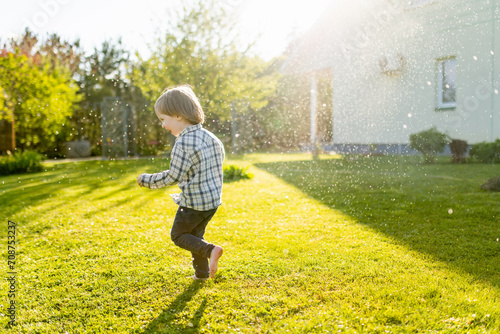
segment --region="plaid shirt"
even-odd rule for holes
[[[225,157],[225,151],[222,143],[214,134],[203,128],[200,123],[186,128],[182,130],[177,138],[171,154],[170,169],[159,173],[141,175],[141,184],[151,189],[155,189],[177,184],[182,192],[179,194],[172,195],[174,202],[180,206],[186,207],[200,211],[205,211],[213,209],[221,205],[221,201],[223,177],[223,161]]]

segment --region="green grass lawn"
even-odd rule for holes
[[[205,283],[192,282],[187,276],[192,275],[190,253],[174,246],[170,238],[170,228],[177,208],[168,194],[178,192],[176,187],[153,190],[138,187],[134,178],[141,173],[167,169],[169,162],[162,158],[120,161],[93,161],[73,163],[45,163],[45,172],[0,177],[1,245],[5,255],[7,248],[7,218],[17,223],[17,325],[12,333],[241,333],[416,332],[500,332],[500,193],[483,192],[479,187],[486,179],[500,174],[500,166],[477,164],[453,165],[442,159],[433,165],[417,165],[418,157],[346,157],[324,156],[316,162],[307,155],[252,154],[232,157],[227,162],[249,167],[255,178],[224,184],[223,204],[208,227],[205,238],[225,248],[216,279]],[[7,259],[4,254],[1,264],[0,303],[0,332],[7,332]]]

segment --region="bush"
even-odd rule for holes
[[[464,140],[452,139],[449,145],[452,153],[452,163],[465,163],[466,161],[465,154],[467,151],[468,147],[468,143]]]
[[[0,175],[6,175],[20,173],[26,173],[40,171],[42,170],[41,162],[43,161],[44,157],[40,154],[34,151],[25,151],[23,152],[17,152],[14,154],[9,154],[1,158],[0,159]]]
[[[235,165],[225,165],[223,168],[224,181],[227,182],[236,181],[242,179],[249,179],[253,178],[253,174],[249,173],[246,172],[247,168],[242,168]]]
[[[500,139],[498,139],[494,142],[483,142],[472,145],[471,150],[470,148],[469,154],[472,158],[476,159],[481,162],[486,163],[496,163],[500,162]]]
[[[425,163],[433,163],[435,158],[436,154],[443,151],[446,146],[449,142],[449,138],[446,134],[439,132],[434,126],[433,128],[414,134],[410,134],[410,147],[422,153],[424,157]]]

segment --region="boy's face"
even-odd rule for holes
[[[182,117],[178,116],[170,116],[162,114],[159,114],[158,116],[162,124],[162,128],[163,128],[169,131],[170,131],[176,138],[182,130],[187,126],[185,125],[189,125]]]

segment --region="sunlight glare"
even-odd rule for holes
[[[245,1],[238,9],[243,36],[251,41],[257,41],[256,47],[259,54],[262,54],[264,58],[269,58],[277,55],[282,52],[291,41],[295,38],[306,32],[317,20],[332,1],[332,0],[286,1],[288,0],[255,0],[253,1]],[[335,0],[332,2],[343,2],[347,0]]]

